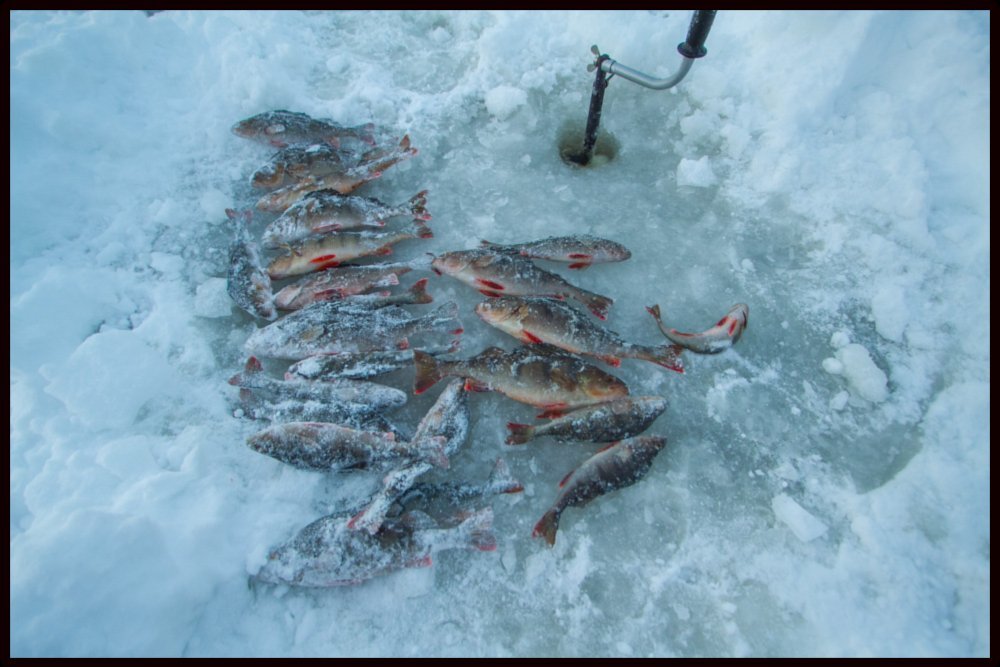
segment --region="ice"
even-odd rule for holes
[[[602,163],[582,170],[561,162],[557,146],[567,130],[582,132],[593,84],[591,44],[628,66],[662,77],[674,72],[691,11],[22,11],[10,12],[10,657],[369,657],[876,656],[981,657],[990,655],[990,19],[988,11],[720,11],[706,43],[708,53],[673,90],[652,92],[615,76],[609,83],[601,123]],[[409,136],[418,153],[356,191],[395,204],[427,189],[434,237],[394,247],[401,262],[479,246],[480,239],[509,243],[588,233],[626,245],[632,258],[579,271],[542,259],[537,264],[586,290],[615,299],[604,325],[639,345],[666,343],[643,307],[659,303],[670,322],[700,331],[736,302],[750,305],[749,327],[735,346],[716,355],[683,354],[684,375],[626,358],[616,369],[593,360],[640,395],[663,396],[670,405],[646,432],[668,441],[642,481],[567,511],[552,550],[530,533],[556,496],[558,481],[601,446],[544,438],[528,447],[506,447],[507,422],[534,423],[538,409],[494,392],[471,393],[468,442],[434,479],[480,484],[501,454],[525,492],[491,498],[498,551],[444,550],[429,568],[412,568],[332,591],[248,583],[271,551],[313,521],[356,505],[378,490],[377,474],[340,475],[295,469],[247,448],[246,438],[267,425],[247,418],[324,414],[323,404],[244,405],[226,380],[244,367],[243,345],[261,323],[234,305],[224,290],[231,230],[224,210],[248,208],[261,196],[248,179],[275,151],[232,134],[235,121],[279,108],[355,126],[372,122],[388,137]],[[404,307],[416,319],[453,300],[465,330],[453,359],[470,359],[492,344],[512,350],[517,342],[474,316],[482,294],[415,265],[435,303]],[[413,369],[405,365],[378,378],[409,395],[390,417],[409,434],[442,391],[413,395]],[[275,215],[261,211],[250,224],[255,240]],[[288,363],[266,358],[267,374],[280,379]],[[425,344],[447,345],[450,336],[430,334]]]

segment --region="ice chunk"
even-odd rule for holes
[[[519,108],[527,102],[527,93],[522,89],[510,86],[502,85],[494,88],[486,93],[484,99],[488,112],[499,120],[503,120],[509,117]]]
[[[848,332],[844,331],[838,331],[831,336],[830,345],[836,349],[841,348],[850,343],[850,336]]]
[[[791,529],[798,539],[804,542],[808,542],[824,534],[828,530],[827,526],[803,508],[793,499],[785,494],[779,494],[772,499],[772,508],[777,518]]]
[[[882,337],[895,342],[902,342],[903,334],[909,319],[902,288],[896,285],[887,285],[879,288],[873,297],[871,303],[876,329]]]
[[[875,364],[866,348],[860,344],[852,343],[837,350],[836,357],[843,366],[843,374],[846,378],[854,394],[872,402],[880,402],[885,400],[888,395],[886,374]]]
[[[835,375],[842,375],[844,369],[843,364],[837,359],[833,357],[828,357],[823,360],[822,365],[826,372]]]
[[[707,187],[716,183],[717,179],[715,174],[710,164],[708,156],[704,156],[697,160],[684,158],[678,165],[677,170],[677,182],[678,186]]]
[[[195,314],[202,317],[211,318],[224,317],[230,315],[232,302],[227,292],[227,282],[225,278],[214,277],[207,280],[196,288],[194,307]]]

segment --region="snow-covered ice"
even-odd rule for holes
[[[662,78],[675,70],[691,11],[254,11],[137,11],[11,11],[10,20],[10,656],[990,656],[990,233],[990,14],[986,11],[720,11],[706,43],[709,52],[674,90],[650,91],[615,76],[607,87],[602,122],[617,151],[597,169],[570,168],[558,158],[558,138],[586,121],[593,43],[622,63]],[[392,262],[460,249],[571,234],[596,234],[627,245],[631,259],[578,271],[541,263],[584,289],[614,298],[606,325],[637,344],[665,342],[644,307],[658,303],[680,331],[702,331],[734,302],[750,305],[749,327],[734,348],[710,357],[685,353],[684,375],[627,358],[615,372],[638,395],[663,395],[669,406],[646,434],[667,436],[667,445],[642,481],[565,514],[553,549],[531,537],[532,527],[555,499],[558,481],[601,446],[542,438],[519,448],[505,446],[506,422],[532,422],[536,410],[493,393],[472,394],[469,442],[452,459],[447,479],[484,481],[500,455],[526,490],[492,500],[497,551],[436,553],[433,567],[401,571],[352,587],[316,591],[247,582],[275,547],[312,522],[378,490],[379,477],[300,471],[249,449],[245,439],[266,425],[235,417],[237,390],[225,382],[247,362],[243,346],[258,324],[226,295],[227,249],[233,234],[224,210],[253,205],[249,177],[272,153],[229,132],[235,121],[275,108],[408,134],[418,152],[357,192],[397,203],[426,188],[434,238],[398,244]],[[435,305],[406,307],[415,317],[455,300],[465,329],[459,359],[513,340],[475,317],[479,293],[421,268],[400,286],[427,276]],[[405,368],[379,379],[410,393],[391,421],[411,431],[442,390],[412,395],[413,370]],[[285,365],[266,359],[265,369],[280,378]]]

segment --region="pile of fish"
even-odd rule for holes
[[[717,353],[738,341],[747,323],[748,308],[740,303],[712,328],[700,334],[681,333],[662,324],[659,306],[647,308],[668,340],[664,346],[649,346],[627,341],[568,302],[573,301],[604,321],[614,300],[583,289],[532,261],[566,262],[572,270],[631,258],[627,247],[592,235],[557,237],[510,245],[482,241],[481,247],[447,252],[408,262],[358,264],[355,260],[389,255],[395,242],[431,238],[426,189],[395,205],[350,193],[417,153],[406,134],[400,140],[368,124],[352,127],[279,109],[234,124],[234,134],[280,150],[250,176],[251,186],[264,192],[255,207],[266,220],[258,243],[251,234],[252,211],[226,210],[235,228],[229,255],[228,291],[236,305],[263,322],[245,341],[246,367],[228,381],[240,389],[240,415],[271,424],[246,440],[251,449],[298,468],[337,474],[365,471],[382,476],[378,490],[343,511],[316,520],[271,552],[255,580],[299,586],[351,585],[400,568],[429,566],[434,553],[446,549],[496,550],[489,497],[523,490],[501,457],[484,484],[420,480],[427,474],[440,476],[469,437],[471,392],[492,391],[539,409],[539,425],[509,423],[506,443],[515,447],[543,437],[605,444],[564,477],[552,506],[536,524],[533,534],[553,546],[562,511],[642,480],[667,439],[641,435],[667,408],[662,396],[632,396],[626,383],[596,363],[619,367],[623,358],[642,360],[682,373],[681,352]],[[394,294],[402,276],[418,270],[451,276],[487,297],[474,308],[477,317],[522,342],[511,351],[492,346],[464,359],[445,358],[458,351],[462,327],[456,302],[442,304],[419,316],[405,308],[432,303],[426,276]],[[413,392],[420,395],[446,377],[454,378],[412,432],[385,415],[406,403],[408,393],[371,379],[412,365],[414,372]],[[259,358],[291,362],[281,379],[268,374]],[[392,218],[409,218],[410,222],[392,231],[383,229]]]

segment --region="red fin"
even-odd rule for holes
[[[526,330],[522,331],[522,339],[526,342],[536,344],[542,344],[543,340],[537,336]]]
[[[542,412],[535,416],[540,419],[554,419],[563,416],[566,412],[566,405],[560,405],[558,406],[552,406],[548,407]]]
[[[504,442],[510,445],[525,444],[530,440],[533,434],[533,428],[529,425],[518,423],[508,422],[507,427],[510,433]]]
[[[613,356],[606,355],[604,356],[598,356],[599,359],[610,365],[614,367],[620,367],[622,361],[618,358]]]
[[[373,254],[376,255],[388,255],[392,254],[393,250],[392,250],[391,246],[383,246],[375,251]]]
[[[733,319],[728,329],[728,333],[731,337],[734,333],[738,323],[736,319]]]
[[[553,546],[555,541],[556,533],[558,529],[558,513],[553,509],[546,512],[535,526],[532,533],[532,537],[544,537],[549,546]]]
[[[568,266],[569,269],[584,269],[590,266],[592,264],[588,262],[580,262],[576,263],[573,263]]]
[[[319,256],[309,260],[309,263],[316,264],[322,263],[336,258],[336,254],[325,255]]]
[[[558,484],[558,488],[563,488],[566,484],[570,478],[576,471],[576,468],[567,474],[562,478]]]
[[[455,335],[460,335],[464,332],[464,328],[458,328],[449,332],[452,334]]]
[[[722,326],[725,322],[728,316],[727,316],[725,317],[724,317],[717,322],[715,326]]]
[[[571,253],[567,256],[570,258],[577,259],[591,259],[593,255],[582,253]]]
[[[505,290],[505,286],[501,284],[494,281],[487,280],[479,278],[476,278],[475,281],[479,284],[492,289],[493,290],[498,290],[502,291]]]
[[[500,293],[489,291],[483,290],[479,290],[481,294],[482,294],[488,297],[494,298],[498,298],[502,296]]]
[[[490,391],[490,387],[483,383],[475,380],[471,378],[467,378],[465,382],[464,387],[465,391],[469,391],[482,392]]]

